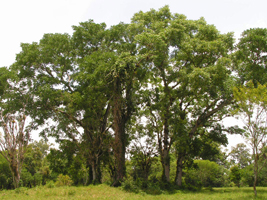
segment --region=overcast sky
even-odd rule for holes
[[[44,33],[67,33],[72,34],[72,25],[77,25],[81,22],[91,19],[98,23],[105,22],[108,26],[117,24],[121,22],[129,23],[134,13],[141,11],[149,11],[151,8],[158,9],[168,4],[172,13],[177,13],[186,15],[188,19],[198,19],[203,16],[209,24],[214,24],[221,33],[234,32],[237,39],[242,32],[247,29],[256,27],[267,28],[267,11],[266,13],[267,4],[267,0],[173,0],[82,0],[1,0],[0,5],[0,22],[1,26],[0,49],[0,67],[11,65],[15,60],[16,53],[20,53],[20,43],[25,43],[38,42],[42,37]],[[238,140],[238,137],[233,137],[230,142]]]

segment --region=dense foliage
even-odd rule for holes
[[[122,186],[128,190],[145,190],[151,193],[158,193],[163,189],[169,189],[176,187],[196,190],[202,187],[214,187],[251,185],[253,181],[252,169],[256,162],[262,164],[262,171],[258,173],[254,185],[264,185],[264,176],[267,169],[264,165],[266,159],[265,146],[256,145],[257,153],[250,154],[245,145],[239,144],[228,154],[219,148],[228,143],[226,133],[248,136],[249,130],[233,127],[225,127],[222,122],[224,118],[244,111],[242,101],[247,102],[248,97],[243,94],[250,80],[252,88],[259,92],[266,91],[266,87],[260,85],[266,83],[265,75],[261,76],[265,71],[267,33],[266,29],[251,29],[244,32],[238,44],[234,45],[233,33],[221,34],[214,25],[207,24],[203,17],[198,20],[190,20],[180,14],[172,14],[167,6],[157,10],[136,13],[129,24],[122,23],[107,28],[105,23],[96,24],[92,19],[77,26],[73,26],[73,34],[45,34],[40,41],[29,44],[21,44],[22,51],[18,54],[13,65],[8,68],[0,68],[1,126],[5,127],[4,118],[10,114],[20,116],[20,112],[31,119],[29,128],[21,132],[28,137],[22,139],[23,157],[16,180],[18,184],[29,187],[48,184],[50,188],[59,185],[85,185],[106,182],[113,186]],[[11,188],[12,172],[12,165],[0,156],[0,183],[2,188]],[[58,148],[50,148],[48,143],[42,140],[28,144],[30,130],[41,130],[40,135],[45,139],[53,136],[58,144]],[[1,141],[3,147],[8,141],[5,132]],[[259,128],[264,137],[267,131],[263,128]],[[1,148],[2,155],[8,152],[7,148]],[[263,105],[267,103],[258,96]]]

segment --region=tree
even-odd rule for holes
[[[241,169],[240,171],[239,166],[235,165],[231,167],[230,170],[230,180],[234,182],[238,187],[240,187],[241,173]]]
[[[101,177],[96,173],[100,167],[102,153],[107,149],[106,140],[109,139],[107,130],[109,126],[107,120],[110,111],[109,98],[107,91],[106,82],[101,80],[104,75],[104,71],[103,66],[107,65],[109,57],[105,54],[100,52],[104,51],[101,47],[103,38],[105,31],[105,24],[99,24],[89,21],[73,27],[74,31],[73,38],[66,34],[45,34],[39,43],[26,44],[22,44],[22,51],[17,55],[16,62],[12,67],[18,70],[19,77],[26,81],[30,94],[34,95],[34,100],[31,105],[27,108],[35,122],[36,127],[47,124],[51,120],[57,124],[47,126],[41,133],[44,137],[51,136],[56,138],[58,142],[69,140],[75,148],[86,153],[88,162],[92,167],[94,181],[99,182]],[[88,39],[93,37],[98,38],[94,41]],[[90,30],[89,34],[86,30]]]
[[[133,126],[137,128],[132,130],[137,132],[133,135],[134,139],[131,140],[131,143],[129,149],[131,164],[133,171],[134,181],[138,178],[140,178],[144,180],[144,181],[148,181],[148,178],[151,173],[151,168],[153,164],[157,161],[156,156],[157,158],[157,154],[155,140],[150,137],[154,137],[148,132],[149,130],[144,127],[140,122],[135,122],[137,123]]]
[[[30,138],[30,130],[26,128],[25,129],[26,117],[24,114],[15,115],[9,114],[3,115],[3,113],[1,113],[0,119],[1,127],[3,127],[3,135],[1,135],[0,143],[1,153],[6,159],[8,162],[12,173],[14,186],[15,188],[19,187],[19,185],[20,177],[24,159],[24,155]]]
[[[213,26],[207,24],[203,18],[194,21],[186,19],[185,15],[172,14],[166,5],[158,11],[154,10],[144,13],[142,12],[136,13],[132,19],[132,24],[136,26],[140,32],[136,37],[139,53],[146,57],[149,64],[148,84],[143,89],[143,98],[148,120],[157,135],[158,149],[160,155],[163,170],[162,175],[162,181],[169,182],[170,166],[170,159],[169,152],[174,143],[177,150],[177,174],[175,182],[180,186],[182,182],[182,170],[184,161],[188,155],[194,139],[200,136],[199,131],[201,129],[214,128],[218,125],[214,123],[221,120],[227,113],[226,108],[232,101],[232,94],[231,89],[234,84],[234,80],[230,68],[231,61],[228,57],[228,53],[233,49],[233,36],[231,33],[223,35]],[[223,133],[217,131],[218,135]]]
[[[256,197],[257,195],[256,186],[258,178],[258,175],[261,170],[266,162],[266,153],[260,154],[260,150],[264,148],[266,144],[267,128],[267,123],[266,119],[267,113],[267,94],[266,85],[257,84],[255,88],[252,80],[245,85],[234,89],[234,94],[237,101],[238,107],[238,112],[243,121],[244,125],[244,129],[245,131],[244,136],[252,149],[252,156],[254,168],[254,193]],[[265,160],[261,167],[259,161],[262,157]]]
[[[47,179],[50,178],[50,174],[51,170],[50,170],[48,165],[47,158],[46,158],[49,148],[49,144],[42,139],[38,141],[35,141],[29,144],[25,153],[24,158],[23,169],[26,176],[29,172],[32,177],[33,177],[33,181],[28,181],[28,185],[33,186],[39,185],[41,184],[45,184]],[[23,180],[23,185],[26,186],[26,184]]]
[[[235,59],[235,64],[234,66],[239,78],[239,81],[243,84],[250,80],[252,81],[255,87],[259,81],[260,84],[265,84],[267,81],[267,75],[266,77],[267,71],[266,67],[267,61],[267,54],[266,56],[267,48],[267,28],[255,28],[253,29],[249,29],[244,31],[241,36],[239,43],[237,45],[237,50],[234,55]]]
[[[30,133],[32,129],[32,123],[28,121],[26,125],[27,117],[27,113],[25,108],[31,100],[30,96],[27,93],[27,89],[23,83],[24,82],[19,80],[14,71],[5,68],[1,68],[0,72],[0,81],[5,81],[0,90],[1,95],[0,108],[0,125],[1,129],[0,136],[0,152],[3,156],[8,162],[13,178],[13,183],[15,188],[19,187],[20,176],[24,160],[24,155],[26,151],[27,146],[30,139]]]
[[[232,149],[230,153],[229,152],[230,161],[232,164],[236,164],[242,169],[251,164],[251,156],[249,150],[245,144],[244,143],[240,143],[235,146],[237,147],[232,147]]]

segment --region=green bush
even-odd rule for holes
[[[64,186],[71,186],[73,182],[69,176],[67,175],[60,174],[57,178],[57,180],[55,184],[57,187]]]
[[[20,179],[22,183],[23,186],[26,187],[30,187],[34,186],[34,178],[29,171],[25,168],[23,168],[21,172],[21,179]]]
[[[138,181],[134,181],[131,177],[127,179],[122,183],[122,188],[126,191],[131,192],[138,193],[140,189],[137,182]]]
[[[52,180],[48,182],[47,181],[46,186],[48,188],[54,188],[55,186],[54,180],[53,182]]]
[[[15,193],[20,194],[28,194],[27,190],[28,192],[28,188],[24,187],[20,187],[15,189]]]
[[[6,159],[0,154],[0,189],[9,189],[13,188],[13,180],[12,175],[10,170],[9,165]]]
[[[208,187],[210,188],[215,187],[219,187],[223,186],[225,182],[224,173],[224,168],[216,163],[208,160],[197,160],[193,162],[198,166],[196,168],[188,169],[185,173],[185,188],[187,189],[194,190],[198,190],[202,188],[200,187]]]

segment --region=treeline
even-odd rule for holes
[[[27,148],[25,159],[21,174],[20,186],[27,187],[33,187],[43,185],[50,187],[54,185],[58,182],[59,177],[69,177],[67,184],[79,186],[84,185],[95,184],[92,179],[92,171],[86,162],[86,158],[80,155],[77,155],[74,149],[70,149],[63,145],[58,149],[51,148],[51,146],[43,140],[31,143]],[[192,190],[198,190],[204,187],[236,187],[253,186],[254,178],[252,159],[250,151],[245,144],[241,143],[234,146],[230,152],[224,152],[217,148],[218,152],[211,160],[196,159],[189,165],[184,168],[182,184],[182,188]],[[167,189],[175,188],[172,183],[167,184],[161,181],[162,172],[162,168],[159,156],[150,156],[137,151],[131,153],[130,159],[126,159],[126,176],[122,185],[125,190],[134,192],[145,191],[152,194],[159,194],[162,190]],[[13,189],[12,175],[9,168],[9,164],[1,155],[0,160],[0,187],[3,189]],[[101,166],[101,182],[107,184],[112,184],[113,179],[111,176],[110,167],[107,163]],[[265,166],[259,175],[257,186],[267,186],[267,166]],[[176,160],[175,154],[170,153],[170,179],[174,180],[175,176]]]
[[[16,60],[12,66],[0,69],[1,122],[4,132],[1,142],[2,154],[8,161],[15,187],[19,186],[22,177],[29,176],[28,181],[23,179],[23,184],[29,186],[45,184],[47,180],[55,180],[56,175],[62,174],[70,176],[75,185],[106,182],[113,186],[119,186],[130,177],[135,181],[142,179],[142,183],[158,181],[166,186],[173,184],[181,187],[185,184],[220,186],[225,185],[227,181],[217,182],[210,178],[206,180],[209,184],[203,183],[204,179],[193,174],[203,166],[217,168],[224,171],[222,166],[226,159],[218,161],[217,157],[221,154],[219,146],[228,144],[226,133],[237,134],[246,132],[238,127],[224,127],[221,120],[233,114],[239,106],[238,101],[234,96],[234,90],[250,82],[255,86],[266,83],[266,48],[267,30],[258,28],[244,31],[238,43],[234,44],[233,33],[221,34],[214,25],[209,25],[202,17],[198,20],[190,20],[180,14],[172,14],[167,6],[157,10],[136,13],[129,24],[122,23],[107,28],[104,23],[98,24],[90,20],[73,27],[73,34],[45,34],[40,41],[29,44],[21,44],[22,51],[16,56]],[[35,165],[27,163],[27,153],[34,153],[39,143],[29,144],[31,130],[41,130],[43,138],[54,137],[59,145],[59,149],[51,149],[48,155],[41,149],[39,169],[29,169]],[[16,138],[10,146],[12,138]],[[17,137],[10,137],[13,133]]]

